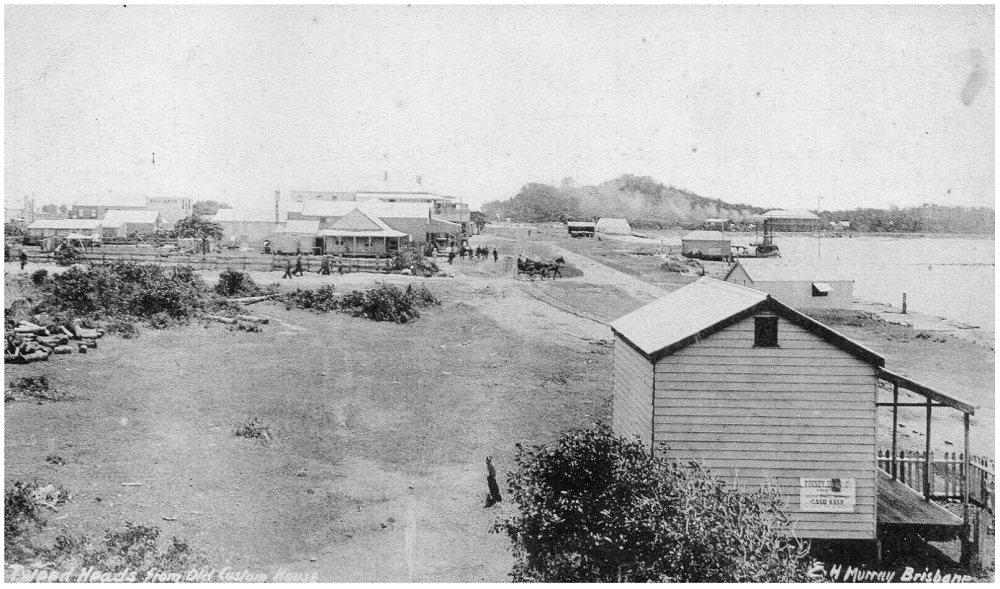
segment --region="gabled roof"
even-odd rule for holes
[[[736,263],[727,273],[724,280],[728,280],[738,266],[742,267],[750,279],[755,282],[813,282],[854,281],[844,271],[818,264],[792,263],[773,258],[751,259],[739,258]]]
[[[376,231],[388,230],[392,229],[379,218],[364,211],[356,208],[338,219],[327,227],[326,229],[344,231]]]
[[[596,229],[599,231],[609,232],[614,231],[622,231],[627,233],[631,233],[631,227],[627,220],[623,218],[600,218],[596,224]]]
[[[700,230],[698,231],[693,231],[683,236],[682,240],[716,241],[731,241],[731,238],[727,236],[723,233],[718,231],[708,231]]]
[[[264,209],[222,208],[210,219],[214,222],[248,222],[275,223],[275,215],[274,210]]]
[[[760,291],[709,278],[702,278],[614,321],[611,325],[612,330],[650,361],[655,362],[715,333],[763,311],[771,311],[839,348],[873,365],[884,366],[884,358],[869,349],[824,325],[790,308]]]
[[[81,230],[93,230],[102,227],[104,221],[93,219],[50,219],[46,220],[38,220],[28,225],[27,229],[58,229]]]
[[[102,220],[102,226],[109,228],[118,227],[126,223],[156,224],[160,219],[160,215],[159,211],[153,210],[108,210]]]
[[[314,235],[319,231],[319,221],[315,220],[289,220],[284,223],[275,229],[274,233],[291,234]]]

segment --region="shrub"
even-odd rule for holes
[[[37,483],[16,481],[5,490],[4,532],[5,554],[5,561],[27,556],[31,554],[30,544],[26,540],[31,530],[41,530],[44,524],[39,507],[34,499],[34,494],[38,487]]]
[[[36,285],[40,285],[44,283],[47,279],[48,273],[46,269],[39,269],[34,271],[30,276],[32,283]]]
[[[173,319],[182,321],[192,318],[208,304],[208,289],[191,267],[179,266],[167,272],[160,265],[117,262],[86,269],[75,267],[53,277],[45,303],[46,310],[67,312],[89,317],[128,316],[146,320],[156,317],[162,324],[162,313]]]
[[[23,396],[52,401],[66,400],[68,397],[63,393],[51,387],[45,375],[22,377],[13,379],[8,386],[11,392],[15,394],[19,394]]]
[[[220,295],[228,297],[241,296],[254,296],[262,293],[262,289],[256,284],[248,273],[242,272],[228,268],[220,274],[219,280],[215,287],[215,292]]]
[[[237,437],[244,437],[254,439],[258,439],[266,441],[271,439],[271,436],[268,425],[264,424],[256,417],[250,417],[242,424],[235,428],[234,433]]]
[[[111,334],[118,334],[124,339],[131,339],[139,336],[140,332],[139,328],[132,322],[123,318],[119,318],[111,321],[106,324],[105,329],[106,333]]]
[[[615,437],[607,426],[599,424],[592,428],[565,433],[554,447],[518,448],[516,459],[519,471],[508,474],[509,491],[519,514],[497,522],[494,530],[509,535],[516,562],[512,574],[515,581],[568,582],[771,582],[807,580],[805,558],[808,549],[787,536],[788,524],[781,510],[780,496],[773,489],[752,492],[730,488],[694,463],[683,467],[652,456],[641,443]]]

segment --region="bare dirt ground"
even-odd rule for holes
[[[509,504],[484,510],[485,456],[492,456],[502,481],[518,444],[549,443],[566,429],[610,418],[611,381],[610,332],[605,323],[697,278],[659,271],[660,259],[616,251],[622,244],[570,239],[553,234],[525,231],[474,237],[472,245],[487,244],[501,252],[500,262],[455,261],[453,278],[422,279],[393,275],[353,274],[280,280],[280,272],[251,272],[258,284],[280,283],[285,290],[334,283],[338,290],[370,286],[376,281],[424,284],[444,301],[409,325],[381,324],[337,314],[320,315],[265,302],[252,308],[274,319],[262,333],[235,332],[217,323],[142,333],[137,340],[106,336],[91,354],[58,357],[46,363],[6,367],[5,378],[45,374],[55,386],[78,396],[78,400],[40,404],[8,402],[5,413],[5,484],[19,479],[66,485],[77,496],[52,519],[49,528],[95,534],[128,521],[157,526],[205,551],[215,564],[272,573],[279,568],[318,573],[321,581],[506,581],[512,563],[505,538],[488,531]],[[992,456],[993,351],[950,338],[943,344],[912,337],[914,332],[837,327],[887,356],[888,366],[975,402],[977,411],[976,451]],[[560,255],[583,272],[583,277],[553,281],[514,280],[514,260],[518,255],[552,259]],[[233,427],[254,416],[272,427],[270,445],[233,436]],[[955,443],[961,441],[944,425],[935,434]],[[44,459],[54,453],[68,462],[56,467]],[[212,284],[219,272],[200,272]]]

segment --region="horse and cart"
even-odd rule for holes
[[[538,275],[541,279],[550,278],[554,279],[561,275],[560,270],[560,266],[566,263],[562,256],[552,261],[538,261],[518,258],[515,279],[518,279],[522,274],[528,276],[532,281]]]

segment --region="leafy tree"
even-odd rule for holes
[[[214,215],[221,209],[225,209],[232,208],[228,204],[212,200],[201,200],[194,203],[192,209],[194,215],[205,217],[209,217]]]
[[[23,223],[13,222],[4,222],[4,235],[8,237],[20,237],[26,235],[26,228]]]
[[[193,214],[180,220],[175,224],[174,230],[177,236],[181,238],[190,238],[201,239],[204,253],[208,253],[208,241],[211,239],[218,241],[222,239],[223,235],[223,230],[221,225],[207,220],[196,214]]]
[[[494,530],[509,535],[516,561],[512,575],[515,581],[566,582],[773,582],[806,580],[806,548],[787,535],[788,527],[776,489],[752,491],[730,488],[694,463],[682,467],[651,455],[640,442],[615,437],[606,425],[598,424],[591,428],[569,431],[552,447],[519,448],[515,459],[519,470],[508,474],[509,491],[518,514],[497,522]]]
[[[58,207],[54,204],[48,204],[41,207],[41,212],[49,214],[58,214]]]
[[[474,211],[470,213],[470,222],[476,225],[478,232],[482,233],[484,226],[488,223],[486,215],[479,211]]]

